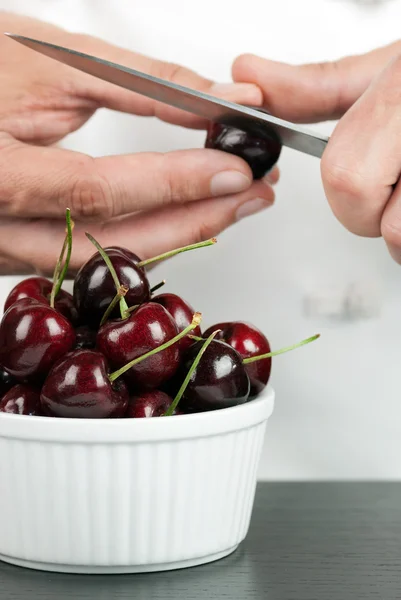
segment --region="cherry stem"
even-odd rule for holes
[[[106,310],[99,325],[100,327],[105,324],[109,317],[111,313],[117,304],[126,294],[128,292],[128,288],[124,286],[121,285],[118,292],[117,293]]]
[[[66,208],[66,234],[61,252],[54,271],[53,278],[53,284],[50,297],[50,305],[53,309],[55,305],[55,299],[60,290],[68,270],[72,251],[72,235],[73,223],[71,220],[70,208]],[[67,252],[62,271],[61,267],[66,250]]]
[[[111,261],[109,257],[105,251],[92,235],[87,232],[85,234],[89,240],[96,248],[102,257],[108,268],[113,279],[116,289],[118,295],[122,287],[119,281],[117,274]],[[119,298],[120,306],[121,318],[125,319],[127,315],[128,307],[124,297],[120,295],[120,300]]]
[[[191,331],[200,325],[201,321],[201,313],[196,312],[193,316],[193,319],[190,325],[182,331],[176,336],[170,340],[146,353],[134,359],[124,366],[118,370],[109,375],[109,379],[112,383],[119,377],[129,370],[132,367],[155,354],[160,352],[166,349],[174,344],[180,340],[184,337]]]
[[[172,250],[154,257],[145,260],[138,263],[138,267],[144,267],[152,263],[169,258],[178,254],[181,253],[196,249],[213,245],[217,242],[217,238],[211,238],[211,239],[198,243],[186,246]]]
[[[127,316],[128,315],[135,311],[140,305],[138,304],[139,305],[134,305],[128,308],[126,312]]]
[[[150,291],[152,295],[155,291],[156,291],[162,287],[166,284],[166,280],[164,280],[160,282],[159,283],[152,287]]]
[[[296,344],[292,346],[280,349],[280,350],[264,354],[265,355],[259,355],[246,358],[243,359],[243,364],[247,364],[275,356],[281,354],[285,353],[307,344],[314,341],[320,337],[320,333],[315,335]],[[195,341],[202,341],[204,338],[193,335],[188,335],[189,338]]]
[[[288,347],[283,348],[279,350],[261,355],[255,356],[250,357],[243,359],[243,364],[247,364],[268,358],[281,354],[288,352],[295,349],[312,342],[319,338],[321,334],[317,334],[296,344]]]
[[[53,276],[52,281],[53,279],[53,285],[54,285],[58,278],[61,270],[61,266],[64,258],[64,256],[67,246],[68,241],[67,236],[65,236],[61,252],[54,269]]]
[[[163,416],[172,416],[187,387],[194,372],[196,368],[197,368],[202,357],[207,348],[212,341],[215,336],[220,330],[215,330],[205,341],[204,338],[198,338],[204,341],[204,343],[199,351],[186,376],[179,390],[172,403],[164,414]]]

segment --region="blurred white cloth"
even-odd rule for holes
[[[324,197],[317,160],[285,149],[281,161],[282,179],[277,189],[276,206],[221,235],[218,244],[210,251],[185,254],[158,268],[158,273],[168,279],[168,290],[183,294],[205,317],[205,326],[224,319],[250,320],[267,334],[274,349],[320,331],[323,338],[308,347],[274,360],[272,382],[277,394],[275,413],[269,424],[259,476],[265,479],[401,478],[401,409],[399,375],[401,328],[401,270],[388,256],[382,240],[365,240],[349,234],[335,221]],[[230,0],[206,0],[196,3],[185,0],[9,0],[0,0],[0,8],[17,10],[77,31],[91,33],[120,45],[170,61],[179,62],[217,80],[229,80],[232,58],[243,52],[253,52],[270,58],[297,63],[326,60],[352,53],[360,53],[395,40],[400,34],[401,0],[389,0],[377,5],[348,0],[258,0],[234,5]],[[204,133],[182,130],[156,121],[101,111],[80,131],[70,136],[63,145],[94,155],[203,146]],[[0,292],[3,299],[12,282],[11,278],[2,279]],[[329,133],[334,124],[322,124],[314,127]]]

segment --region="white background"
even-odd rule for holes
[[[263,214],[252,217],[219,237],[219,243],[213,248],[180,256],[153,273],[154,281],[167,276],[169,289],[182,295],[204,314],[207,325],[223,319],[249,320],[266,332],[274,349],[320,331],[323,338],[308,347],[274,360],[272,381],[277,393],[275,413],[269,425],[259,475],[261,479],[399,479],[401,475],[401,269],[389,259],[382,240],[365,240],[350,235],[336,222],[327,205],[320,180],[318,160],[284,149],[281,161],[282,179],[278,187],[276,205]],[[230,0],[204,0],[196,2],[185,0],[0,0],[0,8],[10,8],[62,25],[68,29],[95,34],[117,44],[170,61],[179,62],[221,82],[229,79],[231,59],[243,52],[253,52],[270,58],[297,63],[336,58],[346,54],[363,52],[396,39],[400,34],[401,0],[390,0],[374,8],[349,0],[255,0],[235,4]],[[83,129],[66,140],[65,146],[95,155],[146,150],[162,150],[203,146],[204,135],[148,120],[101,111]],[[14,281],[6,277],[0,281],[1,301]],[[345,315],[343,307],[349,293],[354,310]],[[334,124],[322,124],[317,127],[328,134]]]

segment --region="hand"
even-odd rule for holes
[[[325,192],[334,214],[347,229],[358,235],[368,237],[383,237],[394,259],[401,264],[401,185],[399,181],[401,164],[401,41],[360,56],[350,57],[329,63],[293,66],[267,60],[251,55],[243,55],[236,60],[233,66],[233,79],[238,82],[250,82],[259,85],[264,95],[264,105],[276,116],[295,122],[314,122],[340,118],[322,158],[321,169]]]
[[[128,247],[143,258],[183,245],[214,236],[243,216],[272,204],[274,195],[270,183],[278,180],[278,170],[273,171],[266,180],[253,183],[249,166],[238,157],[212,150],[200,149],[167,153],[150,153],[96,158],[50,146],[82,125],[101,107],[147,116],[155,116],[165,121],[192,128],[206,127],[201,119],[109,84],[54,61],[26,48],[2,35],[0,41],[1,70],[0,127],[0,273],[18,273],[33,272],[51,274],[62,244],[65,228],[65,208],[70,207],[75,226],[72,271],[76,271],[93,252],[93,248],[84,235],[86,228],[104,245],[119,245]],[[261,91],[252,84],[233,84],[217,85],[182,67],[154,60],[113,46],[92,37],[69,33],[51,25],[23,17],[0,13],[1,30],[27,35],[103,57],[206,92],[242,103],[261,105]]]

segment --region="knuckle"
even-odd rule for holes
[[[357,170],[350,165],[342,164],[333,157],[329,155],[324,155],[321,162],[321,172],[324,185],[332,193],[349,198],[354,203],[358,203],[363,201],[366,195],[368,182]]]
[[[343,161],[329,160],[323,157],[321,164],[322,179],[327,198],[334,214],[344,227],[353,234],[365,237],[376,237],[380,235],[380,221],[383,209],[382,192],[377,183],[372,177],[364,174],[360,165],[347,164]]]
[[[205,214],[194,213],[193,208],[190,204],[185,204],[179,209],[180,221],[186,225],[182,228],[185,233],[185,237],[181,240],[180,245],[199,243],[214,237],[220,233],[223,228],[221,221],[216,215],[213,219],[213,210],[206,218]]]
[[[160,61],[153,64],[152,75],[156,76],[162,79],[164,79],[173,83],[181,80],[185,80],[188,70],[184,67],[178,64],[170,62],[164,62]]]
[[[218,235],[221,231],[222,227],[217,224],[216,222],[212,223],[204,221],[199,224],[199,241],[204,241],[214,237]]]
[[[223,228],[221,224],[217,219],[213,219],[199,218],[193,225],[191,238],[192,242],[189,243],[199,243],[214,237],[220,233]]]
[[[110,186],[105,178],[97,171],[94,159],[88,159],[79,173],[74,175],[74,181],[70,189],[68,199],[72,214],[76,218],[80,220],[105,220],[113,217],[113,199]]]
[[[306,75],[312,71],[315,75],[315,79],[319,84],[322,93],[319,96],[321,100],[321,112],[326,114],[328,113],[339,116],[344,112],[345,98],[345,92],[343,82],[344,78],[343,75],[345,59],[340,60],[321,62],[310,64],[306,64],[301,66]]]
[[[1,171],[0,204],[0,215],[15,217],[24,216],[27,208],[30,204],[31,197],[27,189],[25,181],[26,177],[24,169],[20,168],[16,169],[12,168],[13,164],[21,164],[23,157],[23,146],[17,142],[7,134],[2,131],[0,135]],[[34,182],[35,189],[39,186]]]
[[[195,185],[191,182],[178,179],[174,180],[172,177],[168,177],[167,182],[170,204],[181,204],[184,202],[192,200],[198,198],[198,191]]]
[[[209,235],[209,231],[211,230],[209,225],[204,222],[196,222],[191,229],[189,239],[189,244],[195,244],[200,243],[210,238],[210,237],[214,237],[214,233]]]
[[[161,188],[160,192],[163,204],[182,204],[190,200],[200,199],[202,195],[202,186],[196,177],[190,176],[184,172],[180,175],[180,170],[176,168],[175,159],[168,155],[163,156],[164,164],[159,173],[163,176],[159,179]]]
[[[23,212],[23,208],[26,204],[25,198],[25,194],[18,192],[13,194],[9,193],[7,189],[3,190],[5,191],[0,190],[0,216],[21,216]],[[4,185],[4,178],[3,183]]]

